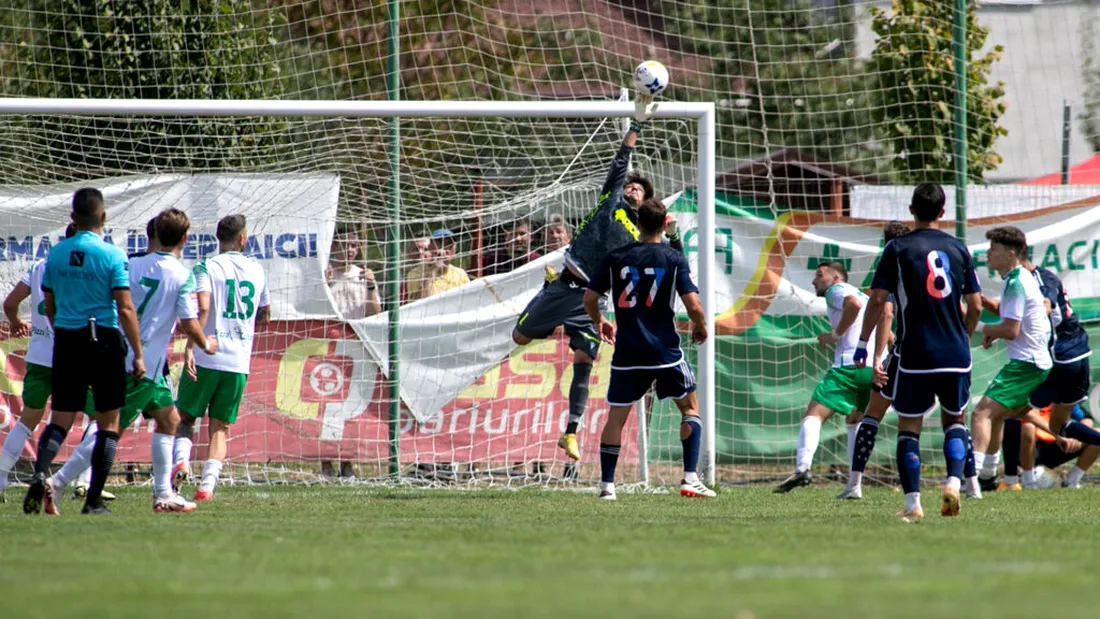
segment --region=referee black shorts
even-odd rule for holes
[[[127,349],[121,332],[115,328],[96,327],[96,341],[92,340],[90,326],[78,329],[55,328],[52,379],[52,410],[64,412],[78,412],[85,408],[89,387],[92,392],[96,412],[104,412],[122,408],[125,400],[127,374],[125,364]],[[94,411],[82,411],[89,415]]]

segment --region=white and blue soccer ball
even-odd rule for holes
[[[669,83],[669,73],[666,67],[661,63],[657,61],[649,60],[638,65],[633,74],[634,86],[635,90],[640,94],[652,96],[659,94],[666,89]]]

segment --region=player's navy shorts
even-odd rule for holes
[[[608,405],[617,406],[629,406],[641,399],[655,382],[657,399],[680,399],[696,391],[696,382],[692,370],[685,359],[677,364],[669,367],[650,369],[616,369],[612,366],[607,398]]]
[[[1090,385],[1090,370],[1089,357],[1069,363],[1061,364],[1055,363],[1045,380],[1030,396],[1030,404],[1032,408],[1041,409],[1052,404],[1074,404],[1087,399]]]
[[[121,408],[124,403],[127,384],[127,374],[125,365],[127,347],[119,329],[100,327],[96,329],[96,340],[92,339],[90,327],[78,329],[55,328],[52,382],[52,409],[63,412],[93,412],[84,410],[89,388],[92,392],[96,412],[104,412]]]
[[[896,379],[900,362],[899,358],[891,351],[882,362],[882,368],[887,374],[887,381],[883,387],[872,384],[872,390],[879,393],[885,400],[891,400],[895,387]]]
[[[971,381],[969,372],[953,372],[911,373],[903,371],[899,367],[891,396],[887,396],[891,401],[893,407],[900,417],[921,417],[931,412],[938,399],[943,412],[954,416],[964,413],[969,400]]]
[[[1081,455],[1087,446],[1082,446],[1082,448],[1071,452],[1064,452],[1055,442],[1051,442],[1038,440],[1036,446],[1036,464],[1049,469],[1053,469],[1077,458]]]
[[[575,350],[581,350],[595,359],[601,341],[595,328],[582,305],[586,286],[567,270],[558,279],[544,286],[540,291],[529,303],[521,314],[515,329],[526,337],[533,339],[543,339],[549,337],[558,326],[562,326],[569,337],[570,347]]]

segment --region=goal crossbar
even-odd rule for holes
[[[192,100],[22,98],[0,98],[0,115],[145,116],[193,116],[362,117],[413,118],[435,117],[446,118],[501,117],[517,118],[624,118],[633,115],[634,103],[619,101],[526,101],[522,102],[454,101]],[[659,102],[654,113],[656,119],[688,118],[697,120],[698,280],[709,338],[698,347],[698,396],[704,431],[701,464],[705,481],[713,485],[715,479],[715,438],[716,421],[714,268],[716,115],[714,103]]]

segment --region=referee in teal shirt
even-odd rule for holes
[[[24,513],[37,513],[45,501],[57,501],[46,481],[50,466],[74,421],[76,412],[84,410],[89,388],[94,401],[95,417],[99,429],[92,457],[92,476],[82,513],[109,513],[102,501],[101,494],[115,456],[119,434],[119,412],[125,401],[127,348],[119,327],[135,353],[132,370],[135,376],[144,376],[145,371],[137,315],[130,293],[128,261],[123,250],[102,240],[106,214],[102,193],[94,188],[82,188],[73,195],[71,217],[78,233],[53,247],[48,257],[42,283],[47,316],[54,327],[51,421],[40,437],[34,476],[24,501]]]

